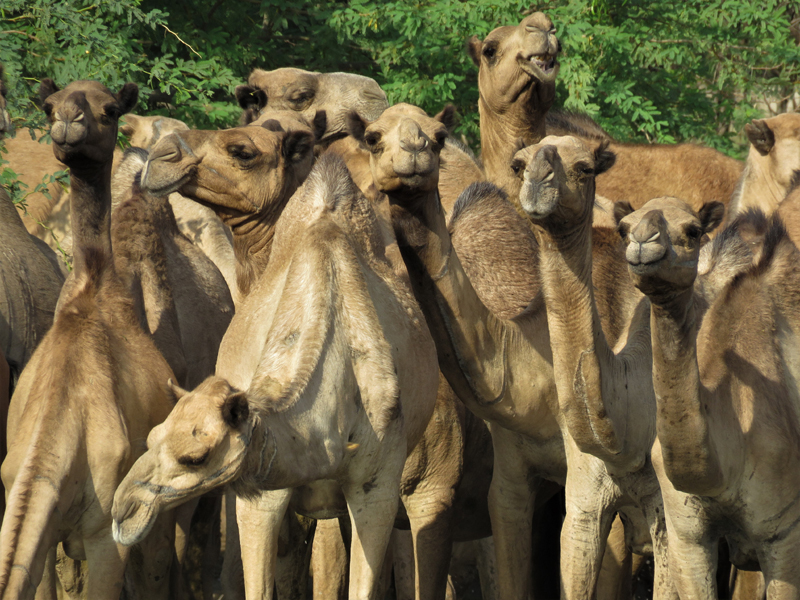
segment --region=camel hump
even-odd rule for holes
[[[321,218],[309,225],[297,243],[262,355],[249,390],[262,392],[262,397],[249,397],[267,413],[282,412],[296,403],[305,391],[315,372],[332,356],[350,362],[357,382],[362,404],[379,439],[383,437],[386,428],[399,414],[399,387],[392,353],[368,287],[367,264],[358,254],[358,245],[353,243],[345,231],[330,219]],[[346,348],[330,349],[337,339],[345,341]]]

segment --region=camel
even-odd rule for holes
[[[530,586],[531,521],[536,492],[546,489],[545,479],[564,484],[567,474],[567,459],[554,401],[556,397],[543,301],[535,298],[526,311],[510,321],[502,321],[489,311],[473,289],[452,246],[442,210],[435,192],[426,194],[418,192],[409,199],[396,194],[391,205],[394,226],[417,295],[436,340],[440,366],[459,398],[480,418],[490,421],[495,457],[489,504],[497,556],[500,598],[526,598]],[[493,214],[519,219],[503,193],[493,185],[482,183],[471,186],[455,207],[450,225],[455,236],[463,225],[490,220]],[[624,296],[611,293],[603,296],[609,328],[618,334],[629,310]],[[603,247],[599,251],[611,274],[619,262],[618,272],[624,275],[615,234],[608,233]],[[373,151],[380,150],[384,141],[380,124],[350,125]],[[525,245],[515,238],[517,231],[526,229],[525,224],[498,229],[511,243],[495,245],[514,255],[525,254]],[[583,561],[577,559],[564,566],[564,579],[587,594],[586,579],[578,575]],[[388,187],[399,179],[384,167]],[[380,168],[375,164],[373,174],[379,182]],[[523,267],[521,273],[529,273],[531,269]],[[479,216],[471,219],[474,210]]]
[[[0,62],[0,140],[2,140],[5,135],[13,130],[13,125],[7,110],[7,89],[4,80],[4,66]]]
[[[549,136],[539,142],[518,152],[514,160],[526,165],[520,195],[520,205],[532,222],[540,251],[540,270],[546,307],[559,407],[572,441],[579,451],[600,459],[613,485],[604,494],[614,495],[613,503],[597,504],[596,514],[585,515],[585,510],[568,515],[564,525],[563,536],[576,528],[597,527],[600,540],[606,538],[615,510],[623,514],[623,522],[630,523],[643,516],[652,540],[655,569],[654,597],[674,596],[668,573],[666,532],[657,478],[648,457],[655,435],[655,399],[652,392],[649,324],[646,301],[639,303],[624,338],[612,349],[603,332],[594,295],[592,276],[592,222],[595,178],[613,166],[615,157],[604,142],[593,150],[577,138]],[[596,489],[586,485],[584,471],[570,469],[567,473],[567,502],[586,506],[592,499],[574,498],[583,494],[597,495]],[[598,563],[586,576],[597,578]]]
[[[92,598],[119,598],[129,549],[115,543],[111,535],[111,506],[116,486],[144,448],[142,443],[152,427],[167,417],[175,398],[165,379],[172,377],[171,369],[140,326],[132,300],[116,272],[111,251],[110,218],[111,207],[110,186],[112,157],[119,116],[132,108],[139,93],[135,84],[126,84],[116,95],[97,82],[78,81],[51,95],[53,81],[43,80],[40,90],[51,126],[54,154],[71,168],[71,195],[75,257],[71,284],[63,287],[54,322],[23,371],[12,399],[8,421],[9,451],[0,471],[5,488],[8,507],[0,533],[0,598],[32,598],[41,579],[54,582],[53,546],[62,541],[70,558],[88,560],[87,595]],[[171,560],[171,541],[165,548],[148,548],[145,569],[161,574],[164,554]],[[164,581],[153,582],[147,597],[165,597],[169,592]],[[54,589],[41,591],[53,597]]]
[[[738,237],[736,230],[755,218],[763,224],[763,247],[754,263],[730,280],[710,303],[695,291],[700,246],[704,235],[722,220],[722,207],[710,202],[699,211],[675,198],[658,198],[636,211],[622,205],[618,210],[620,235],[628,241],[626,254],[634,284],[650,298],[653,359],[653,381],[657,403],[657,441],[653,448],[653,462],[661,484],[669,539],[670,568],[682,598],[716,598],[716,545],[721,538],[726,538],[734,565],[750,570],[760,567],[764,574],[767,598],[796,598],[800,584],[800,564],[796,550],[800,538],[798,496],[800,480],[796,466],[800,457],[800,426],[795,388],[797,339],[798,252],[777,216],[767,220],[756,214],[742,215],[721,234],[734,253],[749,244]]]
[[[478,81],[481,140],[481,159],[486,168],[487,179],[503,188],[514,202],[519,190],[519,181],[509,169],[514,153],[521,148],[538,142],[547,134],[569,134],[590,141],[610,140],[609,136],[587,116],[563,113],[547,122],[546,115],[555,98],[555,82],[559,68],[557,59],[560,48],[552,21],[542,13],[534,13],[524,18],[519,25],[499,27],[488,34],[483,41],[474,36],[470,40],[468,52],[479,69]],[[664,194],[678,195],[698,205],[712,198],[728,203],[742,170],[742,164],[712,149],[694,144],[662,145],[614,143],[609,147],[617,156],[615,167],[596,179],[597,195],[613,200],[625,200],[638,207],[651,198]]]
[[[744,170],[729,207],[727,222],[733,221],[737,215],[745,212],[750,208],[756,208],[769,215],[774,212],[793,186],[797,172],[800,168],[800,113],[786,113],[768,119],[756,120],[745,126],[745,132],[750,142],[750,147]]]
[[[230,481],[237,493],[237,512],[248,598],[271,598],[276,535],[290,500],[303,512],[319,517],[340,513],[340,493],[344,493],[353,526],[349,597],[372,598],[396,512],[402,471],[408,454],[420,439],[433,411],[437,384],[434,348],[412,294],[385,257],[383,237],[374,211],[351,179],[342,160],[329,155],[319,160],[301,190],[291,198],[278,220],[269,264],[232,322],[221,352],[216,375],[192,392],[183,395],[169,419],[148,438],[149,451],[116,492],[115,536],[126,544],[137,540],[151,527],[156,511]],[[170,494],[158,494],[158,482],[170,483]],[[407,507],[412,523],[428,520]]]

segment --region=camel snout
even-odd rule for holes
[[[149,159],[149,162],[163,161],[164,162],[179,162],[182,158],[182,153],[179,145],[172,139],[173,135],[170,135],[155,146],[151,152]]]
[[[69,107],[75,110],[64,110],[57,113],[55,121],[51,128],[51,139],[57,144],[62,144],[75,145],[81,142],[87,137],[88,133],[85,123],[85,116],[84,112],[76,107]]]
[[[660,211],[651,211],[644,217],[628,235],[629,244],[626,249],[626,259],[630,265],[645,265],[654,263],[662,259],[667,254],[667,248],[664,243],[665,236],[662,231],[663,217]]]

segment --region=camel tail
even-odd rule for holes
[[[57,520],[60,515],[58,504],[63,499],[61,491],[62,482],[56,473],[57,463],[63,464],[65,458],[64,453],[52,447],[53,441],[35,438],[7,496],[7,505],[0,532],[0,599],[32,597],[42,578],[48,551],[57,543]]]

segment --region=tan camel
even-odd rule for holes
[[[54,152],[71,169],[73,231],[75,236],[75,257],[72,284],[63,288],[53,326],[42,341],[21,376],[12,400],[8,423],[9,453],[1,468],[9,506],[0,532],[0,598],[31,597],[47,569],[47,581],[54,582],[51,548],[63,541],[69,557],[88,560],[88,597],[116,599],[120,593],[128,550],[112,541],[110,513],[114,489],[143,448],[142,443],[152,426],[166,418],[175,398],[163,378],[172,376],[168,365],[139,325],[131,298],[114,270],[110,232],[110,195],[111,157],[116,140],[117,118],[132,108],[139,92],[134,84],[127,84],[115,95],[96,82],[78,81],[51,96],[52,81],[44,79],[40,92],[50,121]],[[153,597],[165,597],[169,592],[162,581],[146,592]],[[160,571],[152,561],[163,554],[155,547],[148,566]]]
[[[744,171],[730,204],[727,221],[732,221],[737,215],[745,212],[750,208],[756,208],[768,215],[773,213],[792,187],[800,166],[800,113],[786,113],[768,119],[756,120],[745,126],[745,133],[751,143]]]
[[[433,411],[437,379],[433,346],[409,289],[384,257],[384,241],[375,213],[350,178],[343,161],[333,156],[320,159],[304,186],[285,207],[277,224],[270,263],[232,322],[220,356],[218,375],[181,399],[170,419],[147,440],[151,450],[117,491],[115,528],[118,540],[135,541],[151,526],[154,511],[231,480],[238,494],[237,509],[248,598],[272,598],[272,567],[276,551],[274,538],[291,499],[302,512],[318,517],[340,513],[342,489],[353,524],[350,597],[373,598],[377,577],[395,517],[401,477],[407,454],[421,437]],[[157,494],[158,482],[169,482],[173,490],[168,495]],[[186,423],[194,423],[199,436],[192,436]]]
[[[478,417],[490,420],[495,454],[494,474],[489,501],[496,546],[500,587],[499,596],[505,598],[527,597],[530,581],[531,522],[536,490],[544,490],[544,478],[561,483],[565,481],[567,460],[553,402],[556,397],[549,352],[549,342],[542,300],[537,300],[514,321],[500,321],[487,309],[476,295],[452,249],[442,211],[435,194],[417,194],[410,197],[392,196],[392,216],[407,266],[437,343],[440,365],[457,394]],[[494,213],[515,214],[500,190],[490,184],[478,184],[456,205],[451,226],[456,232],[474,209],[489,217]],[[378,124],[361,127],[366,145],[379,153],[383,144],[383,132]],[[582,563],[578,559],[565,567],[565,579],[586,592],[586,579],[576,574]],[[382,170],[387,172],[385,187],[397,186],[398,177],[379,163],[372,168],[377,183]],[[615,235],[606,238],[605,260],[611,263],[619,245]],[[613,306],[611,325],[624,321],[626,307],[621,304]],[[523,244],[511,243],[502,250],[522,254]],[[502,228],[501,233],[513,239],[514,230]]]
[[[479,69],[479,101],[481,137],[481,159],[485,165],[488,180],[504,188],[515,202],[520,183],[509,169],[512,156],[520,148],[537,142],[545,136],[547,125],[546,113],[553,104],[558,67],[557,56],[560,48],[552,21],[541,12],[528,16],[518,25],[495,28],[482,42],[475,37],[470,40],[469,53]],[[612,200],[627,200],[637,207],[653,197],[668,194],[681,196],[698,205],[712,198],[728,203],[742,170],[742,164],[712,149],[693,144],[661,145],[612,143],[610,147],[618,157],[614,168],[596,179],[597,194]],[[568,134],[590,140],[610,140],[609,136],[587,116],[561,113],[558,118],[551,119],[546,133]]]
[[[734,565],[748,569],[760,567],[765,575],[767,598],[796,598],[800,587],[800,560],[796,551],[800,539],[798,495],[800,488],[800,412],[795,387],[797,372],[798,283],[800,255],[777,217],[766,223],[763,247],[757,262],[731,280],[709,306],[693,287],[697,275],[699,247],[703,236],[722,219],[721,205],[710,203],[698,211],[675,198],[660,198],[631,213],[629,207],[620,207],[620,234],[626,238],[630,273],[636,284],[650,298],[653,357],[653,381],[657,402],[658,439],[652,453],[663,494],[669,538],[670,566],[682,598],[716,598],[716,547],[720,538],[726,538]],[[721,234],[735,242],[739,219],[731,225],[734,235]]]
[[[624,523],[634,523],[643,516],[652,540],[655,568],[655,597],[675,596],[668,573],[666,532],[657,477],[648,458],[655,436],[655,399],[652,391],[649,324],[646,301],[640,303],[624,337],[612,349],[603,332],[595,299],[592,262],[592,223],[595,177],[613,167],[615,157],[604,142],[593,150],[577,138],[548,136],[539,143],[519,151],[515,158],[525,168],[519,203],[532,221],[540,252],[540,267],[560,410],[572,440],[579,451],[600,458],[617,496],[611,506],[602,506],[600,515],[586,515],[584,511],[568,513],[562,535],[576,528],[597,527],[599,536],[606,537],[615,511],[621,512]],[[589,499],[576,500],[575,496],[598,494],[597,490],[586,482],[584,469],[573,469],[568,445],[567,502],[586,505]],[[587,576],[597,577],[596,569]]]

